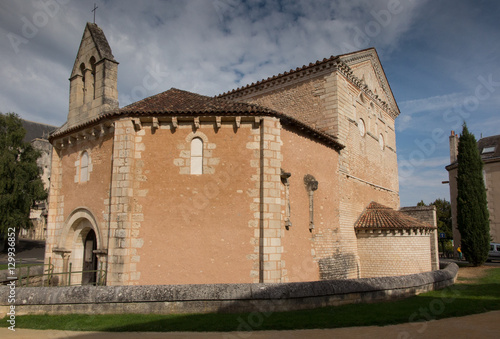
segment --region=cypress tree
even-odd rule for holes
[[[458,146],[458,165],[457,186],[458,190],[457,203],[457,225],[461,235],[461,249],[466,259],[475,266],[480,266],[485,262],[488,256],[490,238],[489,229],[489,213],[487,207],[487,202],[485,186],[483,176],[483,163],[479,153],[474,135],[469,132],[465,123],[464,123]]]

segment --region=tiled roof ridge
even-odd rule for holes
[[[354,229],[384,229],[388,230],[407,229],[431,229],[435,227],[419,220],[404,213],[383,205],[372,200],[361,214],[354,225]]]
[[[399,115],[399,109],[395,100],[394,103],[396,110],[392,109],[390,104],[384,101],[370,89],[368,87],[363,80],[355,76],[352,70],[346,62],[342,59],[350,55],[353,55],[373,50],[378,59],[378,55],[374,47],[371,47],[366,49],[329,57],[322,60],[318,60],[294,69],[260,80],[215,96],[218,98],[227,98],[231,96],[262,85],[275,82],[281,79],[284,81],[287,76],[292,76],[302,72],[310,70],[316,67],[337,67],[337,70],[350,81],[360,88],[363,92],[375,102],[385,109],[389,114],[395,118]],[[357,58],[353,58],[352,60],[363,58],[363,56],[358,56]],[[389,85],[389,92],[393,95]]]
[[[130,112],[134,111],[134,106],[138,106],[142,103],[147,103],[169,93],[176,92],[193,97],[196,97],[202,100],[212,101],[214,103],[221,103],[228,104],[227,100],[224,100],[214,97],[204,95],[172,87],[170,89],[152,96],[148,97],[136,102],[130,104],[120,109],[121,112]],[[256,104],[240,102],[231,102],[230,106],[240,107],[243,109],[234,111],[237,112],[246,111],[250,112],[258,111],[265,112],[276,112],[273,110]],[[147,110],[142,109],[143,112]],[[247,108],[246,110],[242,108]]]
[[[314,63],[312,62],[307,65],[300,66],[295,68],[296,69],[291,69],[282,73],[268,77],[269,78],[259,80],[259,81],[236,88],[218,95],[215,97],[224,97],[231,94],[245,90],[249,88],[253,87],[282,78],[289,75],[302,71],[309,69],[313,67],[322,65],[326,63],[335,61],[339,60],[340,56],[335,56],[333,55],[328,58],[324,58],[323,60],[318,60]]]
[[[344,148],[344,145],[340,144],[337,138],[316,129],[292,117],[280,112],[254,104],[229,101],[174,88],[168,90],[153,96],[144,99],[121,108],[105,112],[94,118],[83,122],[77,125],[64,129],[64,126],[51,134],[49,140],[63,136],[99,123],[99,121],[112,119],[118,116],[131,116],[138,117],[147,115],[168,116],[183,115],[187,117],[206,116],[236,116],[240,115],[255,116],[273,116],[280,119],[283,124],[288,124],[296,126],[301,130],[317,139],[332,145],[335,149],[340,150]],[[171,93],[178,93],[188,97],[183,99],[196,98],[202,100],[206,100],[222,105],[221,107],[213,106],[208,106],[203,110],[192,109],[174,110],[170,110],[159,107],[147,108],[139,106],[161,98]]]

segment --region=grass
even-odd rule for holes
[[[16,267],[16,269],[20,267],[31,266],[35,265],[33,264],[22,264],[16,263],[15,269]],[[0,270],[5,270],[9,268],[8,265],[9,264],[0,264]]]
[[[500,268],[488,270],[486,277],[471,279],[462,279],[460,283],[442,290],[430,292],[406,299],[389,302],[366,304],[354,304],[310,310],[271,313],[207,314],[174,315],[138,314],[106,315],[36,315],[16,317],[16,326],[20,328],[118,332],[123,331],[155,331],[159,332],[174,331],[235,331],[258,330],[284,330],[383,325],[402,323],[468,315],[500,309]],[[8,327],[5,319],[0,322],[0,327]]]

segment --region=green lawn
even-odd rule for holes
[[[23,267],[31,265],[33,266],[33,264],[22,264],[16,263],[16,269],[20,267]],[[8,264],[0,264],[0,270],[4,270],[8,269]]]
[[[464,280],[460,283],[440,291],[434,291],[398,301],[368,304],[355,304],[309,310],[271,313],[209,314],[174,315],[143,315],[137,314],[115,315],[62,315],[16,316],[16,327],[21,328],[93,331],[232,331],[259,330],[282,330],[360,326],[393,324],[468,315],[493,310],[500,310],[500,268],[489,269],[487,274],[484,278]],[[5,319],[0,322],[0,326],[7,328],[8,324]]]

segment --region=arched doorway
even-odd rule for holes
[[[98,263],[97,258],[95,251],[97,248],[97,242],[96,235],[94,230],[90,230],[87,235],[85,239],[83,244],[84,248],[82,270],[85,273],[82,273],[82,285],[88,285],[90,284],[95,285],[97,276],[97,271],[96,273]]]

